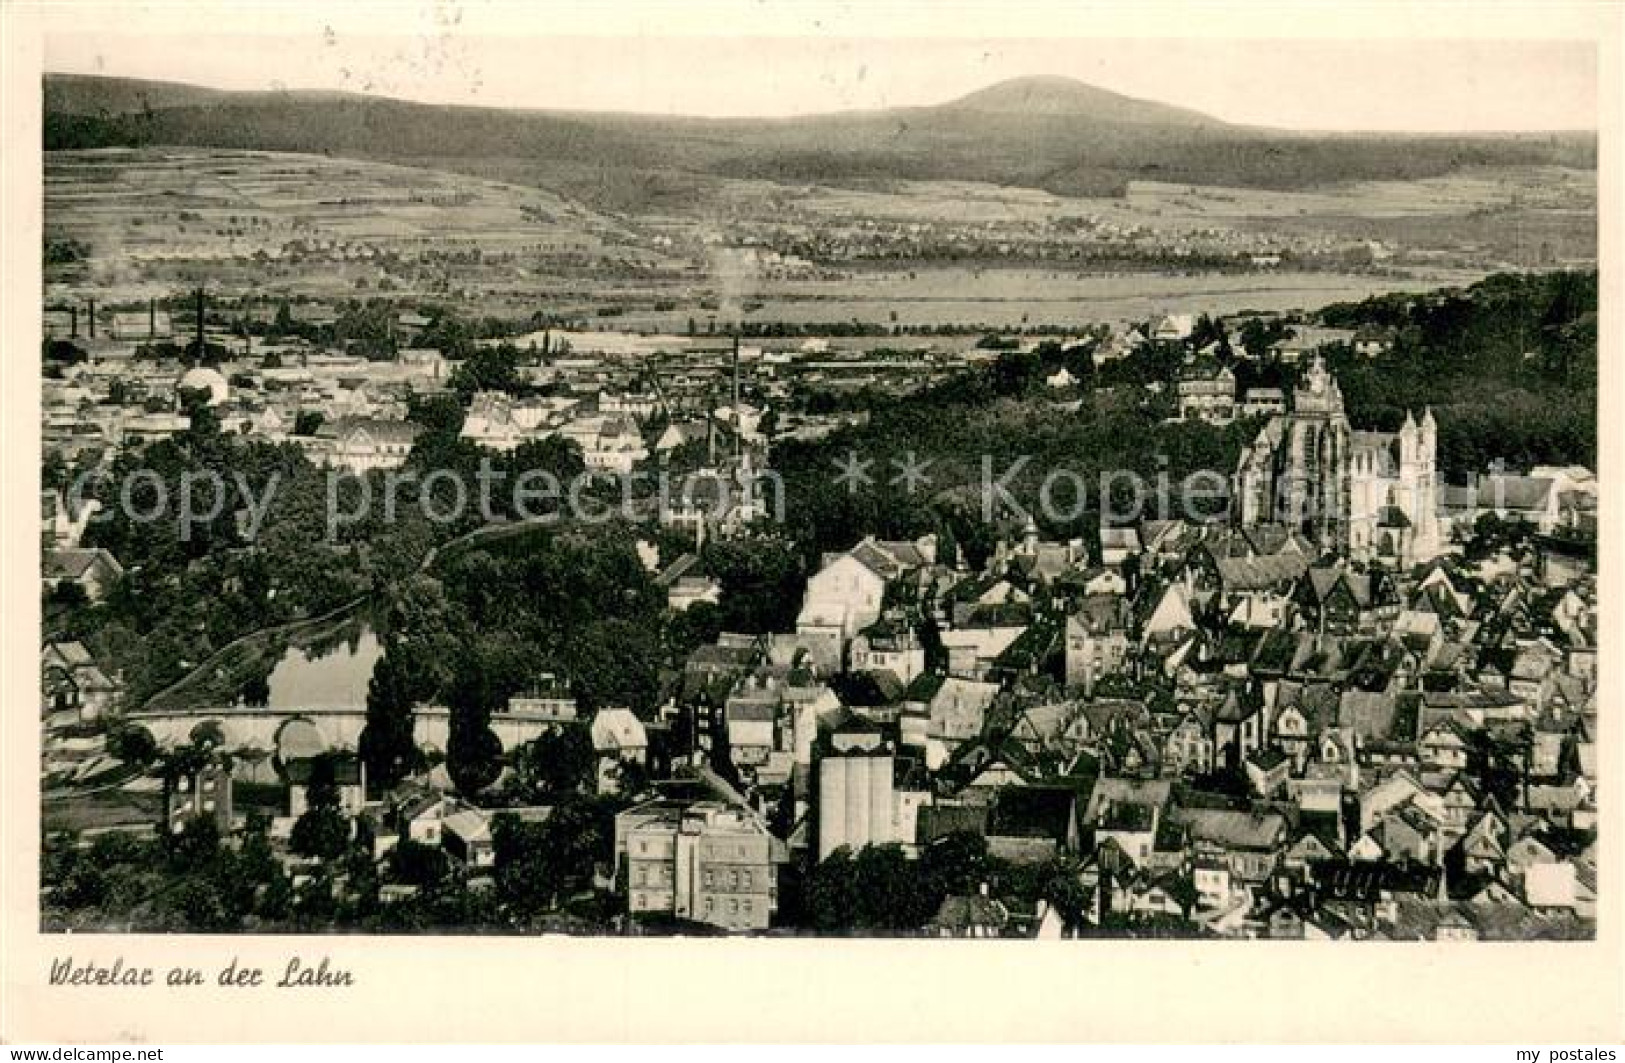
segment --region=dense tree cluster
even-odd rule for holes
[[[1088,900],[1075,861],[1060,857],[1032,865],[1014,864],[989,854],[986,839],[972,832],[944,836],[924,847],[918,859],[910,859],[898,845],[866,846],[854,852],[844,846],[808,870],[798,902],[789,907],[786,917],[801,928],[830,933],[900,934],[918,932],[936,915],[945,897],[974,895],[986,887],[991,894],[1032,911],[1040,901],[1055,906],[1068,926],[1081,925]]]
[[[1447,478],[1458,482],[1473,473],[1484,473],[1497,458],[1515,470],[1542,463],[1596,465],[1597,449],[1597,273],[1499,274],[1463,290],[1425,295],[1390,295],[1326,308],[1319,314],[1327,324],[1376,330],[1392,336],[1392,350],[1377,358],[1365,358],[1346,350],[1334,352],[1331,360],[1354,423],[1385,430],[1397,429],[1407,411],[1431,403],[1439,424],[1439,465]]]

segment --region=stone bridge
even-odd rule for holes
[[[206,721],[216,721],[224,731],[226,751],[254,748],[275,753],[280,730],[291,721],[302,720],[312,724],[329,750],[354,750],[367,720],[364,707],[335,707],[296,709],[259,709],[237,706],[184,709],[143,709],[125,714],[124,721],[147,728],[162,748],[187,743],[194,727]],[[557,719],[538,713],[494,712],[490,726],[507,751],[561,725]],[[449,734],[449,710],[443,706],[420,706],[414,710],[414,739],[421,749],[445,751]]]

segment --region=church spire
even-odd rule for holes
[[[1317,351],[1313,356],[1311,364],[1307,374],[1310,391],[1317,395],[1323,393],[1326,389],[1328,381],[1328,375],[1322,355]]]

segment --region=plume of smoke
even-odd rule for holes
[[[716,243],[709,246],[708,254],[710,271],[718,292],[719,318],[724,321],[736,321],[742,319],[745,303],[760,289],[760,264],[755,249]]]

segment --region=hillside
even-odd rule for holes
[[[1172,484],[1201,469],[1228,475],[1259,423],[1244,420],[1225,427],[1164,420],[1169,408],[1144,399],[1140,381],[1168,378],[1180,365],[1144,351],[1096,373],[1084,347],[1070,354],[1057,343],[1033,353],[1012,353],[936,388],[901,397],[873,395],[870,421],[817,442],[776,446],[773,467],[785,478],[789,525],[813,558],[870,532],[897,539],[936,531],[979,555],[990,547],[993,529],[981,518],[982,493],[990,482],[983,460],[1020,503],[1038,514],[1042,479],[1055,470],[1070,470],[1093,494],[1076,519],[1044,521],[1046,532],[1057,537],[1095,533],[1103,474],[1132,470],[1148,485],[1164,473]],[[1501,459],[1513,470],[1540,464],[1597,466],[1596,272],[1496,275],[1464,289],[1421,294],[1400,293],[1322,309],[1320,320],[1346,328],[1370,327],[1392,333],[1394,349],[1373,359],[1340,347],[1329,356],[1355,427],[1396,431],[1407,413],[1431,406],[1439,423],[1439,470],[1448,483],[1463,483]],[[904,452],[929,462],[930,490],[915,494],[906,483],[881,477],[855,491],[828,474],[850,454],[877,459],[882,469]],[[1076,409],[1057,402],[1043,379],[1064,364],[1085,382]],[[1052,505],[1063,515],[1076,505],[1073,483],[1058,479]],[[1269,368],[1288,377],[1300,370]]]
[[[1099,122],[1215,127],[1225,124],[1202,113],[1124,96],[1067,78],[1051,76],[1036,76],[1011,79],[971,93],[936,109],[949,112],[1067,116],[1081,116]]]
[[[1457,137],[1308,135],[1231,126],[1198,113],[1126,97],[1062,78],[1028,78],[1005,82],[942,105],[783,119],[701,119],[444,106],[329,93],[222,92],[175,84],[49,74],[45,77],[45,149],[154,145],[272,150],[398,161],[558,188],[603,208],[631,210],[693,206],[704,200],[708,182],[729,177],[849,185],[901,180],[970,180],[1040,189],[1064,195],[1118,195],[1135,179],[1282,190],[1366,180],[1415,180],[1485,165],[1561,165],[1595,167],[1595,137],[1575,134]]]

